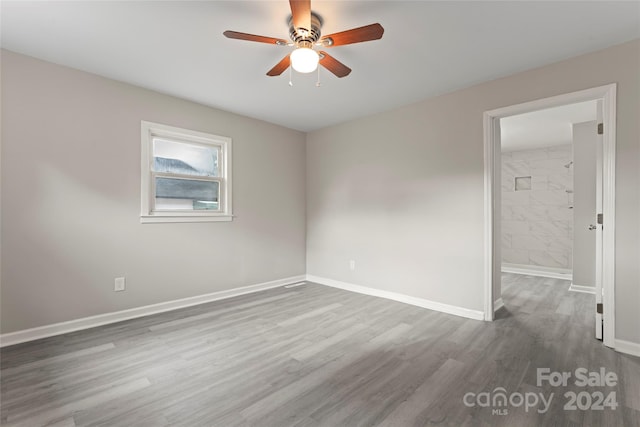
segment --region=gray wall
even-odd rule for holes
[[[305,273],[305,134],[16,54],[2,51],[2,258],[1,333],[284,278]],[[232,222],[177,224],[140,224],[140,120],[145,120],[232,137],[233,141],[233,204],[236,217]],[[127,292],[113,293],[113,281],[116,276],[127,276]]]
[[[616,283],[616,337],[640,343],[640,312],[636,309],[640,298],[640,205],[640,136],[637,119],[640,115],[640,44],[638,40],[475,86],[384,113],[310,133],[307,138],[307,273],[478,310],[483,307],[483,111],[611,83],[618,82],[617,106]],[[349,270],[349,259],[356,260],[356,271]]]
[[[590,224],[596,224],[596,176],[597,148],[598,138],[596,121],[573,124],[574,188],[574,226],[573,235],[574,247],[573,260],[574,264],[573,271],[573,284],[580,286],[595,286],[596,232],[588,229]]]

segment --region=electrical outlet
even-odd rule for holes
[[[355,260],[350,260],[349,265],[351,271],[355,271]]]
[[[125,291],[125,278],[123,277],[118,277],[120,278],[115,278],[114,287],[114,291],[117,292],[121,291]]]

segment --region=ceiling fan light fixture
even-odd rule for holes
[[[320,59],[318,53],[314,50],[310,48],[306,47],[299,47],[293,51],[290,55],[290,59],[292,68],[296,71],[302,73],[308,73],[312,72],[316,70]]]

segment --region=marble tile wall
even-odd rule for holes
[[[546,148],[502,153],[502,263],[569,269],[572,269],[573,212],[570,208],[573,203],[573,166],[564,167],[572,161],[572,144],[568,144]],[[515,191],[515,177],[531,177],[531,189]]]

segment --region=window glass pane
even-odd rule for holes
[[[208,181],[155,177],[156,192],[155,197],[155,210],[219,210],[219,187],[220,183],[215,181]]]
[[[218,163],[219,153],[219,149],[215,147],[188,144],[154,137],[153,142],[154,171],[199,176],[212,176],[216,177],[220,176]]]

